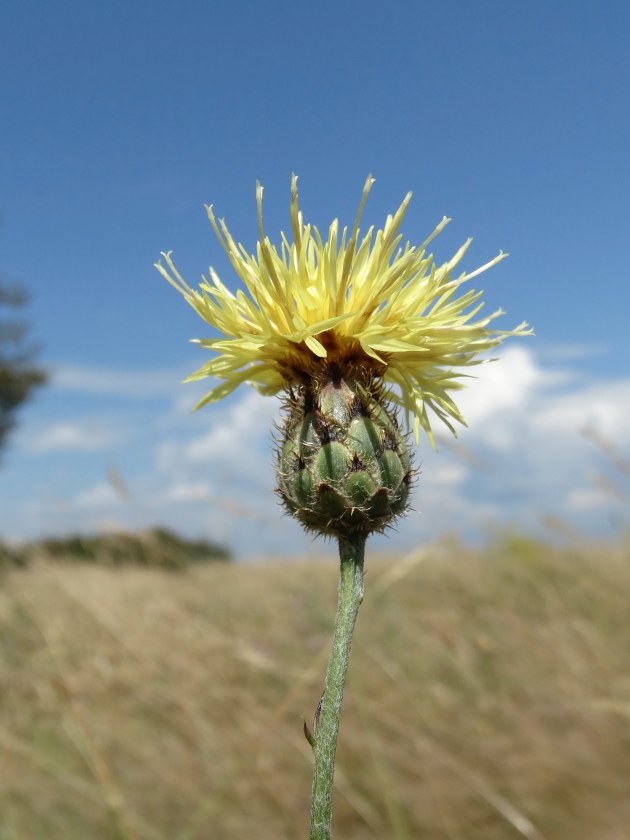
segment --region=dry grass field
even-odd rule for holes
[[[294,840],[307,837],[311,751],[302,733],[302,716],[310,720],[320,694],[333,620],[336,580],[335,564],[196,565],[177,572],[41,561],[7,572],[0,581],[0,839],[7,840]],[[336,840],[542,840],[626,840],[630,835],[630,551],[627,544],[559,549],[512,537],[479,555],[446,543],[389,561],[367,557],[366,599],[360,613],[342,725],[335,806]]]

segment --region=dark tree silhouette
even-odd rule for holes
[[[31,396],[33,390],[45,383],[47,378],[46,372],[35,364],[36,349],[28,342],[28,324],[15,314],[27,304],[27,295],[21,287],[7,285],[0,277],[0,453],[6,444],[8,435],[15,423],[17,409]]]

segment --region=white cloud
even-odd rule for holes
[[[555,396],[545,404],[540,405],[539,409],[531,419],[536,430],[546,434],[582,433],[585,428],[592,428],[597,431],[598,435],[618,446],[630,443],[630,425],[627,420],[630,415],[630,380],[596,384],[568,393]]]
[[[27,436],[23,435],[21,439],[21,446],[26,451],[34,453],[44,453],[56,451],[93,451],[105,449],[119,442],[121,437],[120,433],[114,430],[105,428],[98,424],[91,422],[82,423],[72,422],[60,422],[38,431],[33,432]]]
[[[525,404],[532,392],[544,382],[549,374],[538,367],[530,351],[525,348],[507,348],[499,361],[489,361],[475,368],[475,379],[465,379],[467,386],[464,390],[456,394],[456,401],[461,409],[469,426],[474,427],[486,421],[488,417],[507,410],[513,410]]]
[[[208,484],[201,482],[179,482],[173,484],[167,488],[165,496],[168,501],[176,502],[205,501],[212,498],[212,491]]]
[[[237,402],[230,405],[229,409],[218,414],[211,427],[206,433],[191,440],[183,449],[183,457],[190,462],[205,461],[232,461],[236,464],[247,461],[248,456],[253,457],[262,441],[268,441],[274,418],[279,414],[279,400],[263,397],[251,389]]]
[[[121,503],[120,497],[112,485],[106,482],[99,482],[76,495],[72,502],[74,506],[80,509],[99,510],[116,506]]]
[[[448,488],[458,487],[464,483],[469,473],[469,468],[464,464],[442,459],[441,463],[436,460],[432,465],[431,470],[431,481],[433,485]]]
[[[610,503],[610,497],[598,488],[594,487],[592,488],[580,488],[570,491],[565,499],[565,506],[568,511],[579,513],[587,511],[591,511],[609,507]]]
[[[87,394],[95,394],[124,397],[137,400],[158,396],[173,396],[177,386],[187,374],[181,369],[146,370],[116,369],[87,367],[72,365],[58,365],[53,368],[51,386],[57,390]]]

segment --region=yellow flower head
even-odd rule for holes
[[[382,230],[369,229],[361,238],[358,224],[374,179],[367,179],[352,232],[345,227],[339,236],[338,220],[332,222],[325,242],[316,227],[304,224],[298,205],[297,178],[293,175],[291,189],[292,243],[282,232],[279,250],[264,233],[262,222],[262,187],[257,183],[259,241],[254,256],[233,240],[223,220],[216,220],[211,206],[206,207],[210,223],[247,291],[230,292],[211,267],[197,290],[190,288],[176,270],[169,253],[162,253],[166,267],[160,261],[155,266],[201,316],[223,336],[196,341],[217,354],[186,381],[212,377],[223,380],[200,401],[196,408],[229,395],[241,382],[248,382],[265,394],[275,394],[317,375],[318,368],[333,363],[343,370],[360,370],[391,389],[387,396],[413,416],[416,440],[421,426],[432,441],[428,408],[455,433],[451,420],[465,422],[448,392],[462,388],[461,374],[453,370],[479,363],[478,356],[501,343],[507,336],[531,334],[525,323],[510,331],[497,331],[488,326],[503,310],[475,319],[483,305],[480,292],[469,290],[457,297],[458,287],[508,256],[504,252],[474,272],[451,276],[471,243],[470,238],[449,261],[437,267],[426,247],[450,220],[445,217],[421,246],[401,245],[400,226],[412,194],[407,195],[394,216],[388,216]]]

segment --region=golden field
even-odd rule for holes
[[[116,568],[41,559],[5,573],[0,582],[0,839],[7,840],[290,840],[307,837],[311,765],[310,748],[302,732],[303,717],[310,722],[321,692],[333,622],[337,571],[334,563],[198,564],[176,571],[147,568]],[[478,553],[447,542],[391,559],[367,557],[366,597],[359,616],[343,716],[337,768],[334,829],[337,840],[543,840],[626,840],[630,835],[630,548],[627,543],[558,548],[511,536]]]

